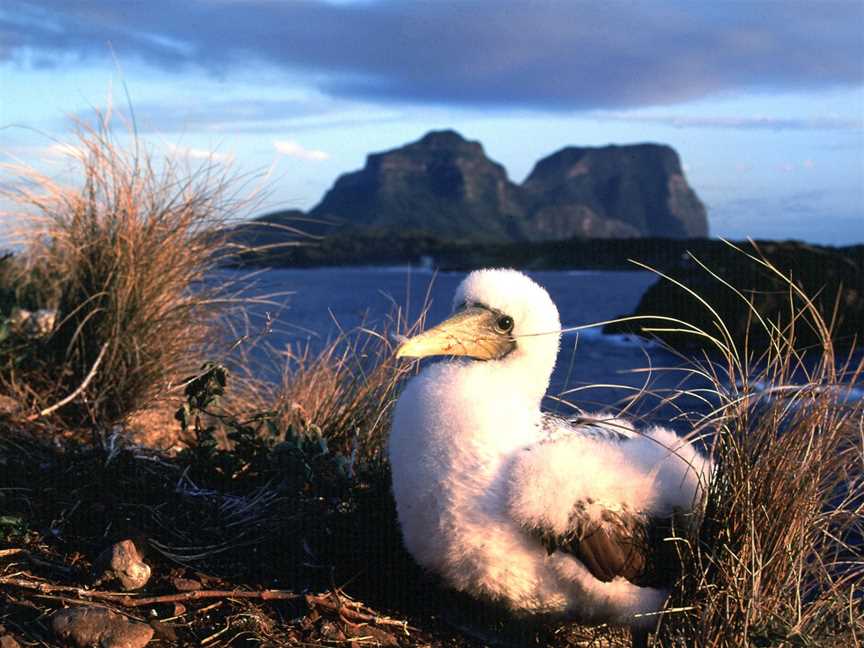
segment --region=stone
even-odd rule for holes
[[[51,617],[51,627],[57,637],[68,644],[82,648],[142,648],[150,641],[154,633],[153,628],[146,624],[130,621],[106,608],[94,607],[77,607],[59,610]]]
[[[202,589],[202,585],[199,581],[192,579],[178,577],[173,579],[174,587],[179,591],[194,591]]]
[[[488,158],[479,142],[467,140],[454,130],[431,131],[419,140],[389,151],[369,154],[363,169],[342,175],[308,216],[325,222],[346,224],[355,227],[392,228],[423,231],[453,239],[468,238],[476,240],[501,241],[519,239],[525,215],[518,186],[510,181],[503,166]]]
[[[97,558],[94,564],[94,572],[99,581],[118,579],[122,588],[127,591],[136,590],[145,586],[151,577],[151,569],[144,561],[134,542],[130,538],[116,543],[104,550]]]
[[[51,333],[55,326],[57,314],[55,310],[47,309],[40,309],[34,312],[18,307],[14,307],[11,312],[8,321],[11,330],[17,334],[29,337],[44,337]]]
[[[0,637],[0,648],[21,648],[19,643],[12,635],[8,634],[3,634]]]
[[[529,214],[528,235],[531,240],[547,240],[577,237],[594,238],[627,238],[640,236],[670,238],[703,238],[708,236],[707,210],[686,181],[678,154],[672,147],[658,144],[634,144],[597,147],[567,147],[538,161],[522,186]]]
[[[0,415],[7,414],[13,414],[20,410],[20,404],[17,400],[5,395],[0,394]]]

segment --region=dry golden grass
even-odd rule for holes
[[[741,292],[741,306],[754,313],[752,326],[761,326],[771,335],[768,349],[750,349],[745,341],[731,339],[721,321],[713,331],[693,331],[694,335],[708,336],[719,351],[692,365],[714,388],[700,394],[715,406],[710,413],[694,420],[694,429],[709,440],[716,467],[707,498],[701,526],[679,542],[684,573],[659,624],[656,646],[860,646],[864,638],[864,406],[860,395],[863,361],[853,350],[839,362],[831,341],[830,314],[821,313],[791,279],[787,279],[790,306],[788,319],[778,323],[761,320]],[[805,326],[818,332],[822,348],[800,349],[795,332]],[[742,252],[742,262],[758,263],[776,272],[762,257]],[[674,326],[690,327],[682,321]]]
[[[364,327],[342,332],[321,350],[314,353],[307,347],[279,352],[271,351],[271,361],[281,368],[281,380],[276,384],[254,379],[256,372],[247,362],[237,374],[240,378],[239,392],[227,400],[229,409],[250,413],[267,410],[275,413],[274,422],[279,430],[293,429],[297,433],[326,439],[331,449],[364,462],[380,463],[385,461],[385,451],[391,411],[397,397],[400,382],[417,368],[395,359],[396,339],[418,333],[424,325],[425,315],[421,314],[414,322],[406,322],[398,309],[381,330],[373,330]]]
[[[233,192],[236,185],[223,167],[211,162],[193,170],[174,158],[156,159],[133,134],[130,149],[119,146],[107,118],[99,114],[96,127],[78,124],[76,145],[66,147],[77,168],[79,186],[64,186],[28,167],[8,169],[20,178],[5,197],[17,203],[18,212],[4,214],[4,220],[16,222],[14,235],[25,244],[25,253],[16,259],[18,292],[29,291],[31,307],[57,309],[57,322],[50,334],[7,357],[2,377],[6,389],[28,403],[31,410],[42,410],[86,385],[79,395],[59,412],[70,425],[87,422],[108,426],[170,391],[178,379],[199,367],[206,342],[213,339],[215,316],[221,305],[216,294],[226,288],[207,289],[204,278],[214,265],[223,242],[220,229],[243,202]]]

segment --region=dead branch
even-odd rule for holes
[[[27,417],[27,421],[34,421],[39,418],[44,417],[50,414],[69,403],[79,396],[89,385],[93,378],[94,378],[110,343],[106,342],[102,347],[100,352],[87,375],[79,387],[66,397],[57,403],[37,413]]]
[[[319,595],[306,595],[305,600],[310,607],[321,607],[336,613],[347,622],[354,624],[366,623],[376,625],[381,625],[396,626],[400,628],[408,635],[408,630],[417,630],[408,625],[407,622],[395,620],[385,617],[381,617],[363,612],[356,609],[349,604],[345,604],[340,601],[336,602],[329,600],[330,595],[321,596]]]
[[[69,602],[89,603],[91,599],[130,608],[135,608],[158,604],[186,602],[194,600],[213,599],[303,600],[311,607],[320,607],[337,614],[341,618],[352,625],[361,624],[368,624],[399,627],[405,634],[414,629],[405,622],[370,614],[357,609],[360,605],[329,600],[331,595],[308,595],[302,596],[289,591],[279,590],[248,591],[242,590],[200,590],[171,594],[143,597],[137,597],[125,593],[88,590],[78,587],[60,585],[14,577],[0,577],[0,586],[9,586],[38,592],[42,595]],[[77,598],[49,596],[54,592],[72,593]]]
[[[215,598],[232,599],[283,600],[301,600],[301,596],[289,591],[281,590],[248,591],[242,590],[201,590],[171,594],[146,597],[137,597],[124,593],[87,590],[79,587],[56,585],[49,583],[10,577],[0,577],[0,586],[5,585],[36,591],[45,594],[56,592],[62,592],[73,593],[81,599],[94,599],[112,603],[125,607],[141,607],[149,605]]]
[[[0,549],[0,559],[11,555],[15,555],[21,553],[26,553],[26,550],[21,548],[11,548],[7,549]]]

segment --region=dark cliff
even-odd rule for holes
[[[709,233],[705,208],[684,178],[678,154],[668,146],[648,144],[594,148],[568,147],[539,161],[522,186],[509,181],[504,167],[488,158],[479,142],[466,140],[454,131],[430,132],[421,139],[394,150],[369,155],[363,169],[341,176],[308,217],[351,228],[375,228],[379,231],[419,231],[444,239],[496,242],[558,240],[576,237],[591,238],[663,237],[672,238],[705,237]],[[334,232],[333,224],[317,229],[316,233]]]
[[[567,147],[539,161],[522,186],[530,217],[527,231],[531,239],[557,239],[575,237],[617,237],[648,236],[672,238],[706,237],[708,233],[707,215],[704,206],[685,180],[678,155],[671,147],[657,144],[640,144],[624,146],[608,146],[599,148]]]
[[[500,241],[520,238],[524,215],[520,203],[519,188],[509,181],[503,167],[487,158],[480,142],[467,141],[454,131],[438,131],[429,133],[418,141],[394,150],[369,155],[363,169],[340,177],[308,216],[349,225],[421,230],[451,239],[496,240]]]
[[[738,250],[725,243],[714,242],[679,258],[664,274],[643,296],[633,314],[646,318],[607,325],[605,331],[613,333],[630,332],[659,338],[677,349],[702,345],[711,348],[712,344],[706,337],[680,332],[684,327],[669,326],[668,320],[650,320],[655,316],[676,318],[720,338],[724,335],[717,327],[715,313],[725,325],[731,343],[755,349],[766,348],[770,338],[761,322],[768,322],[787,333],[794,328],[796,341],[800,347],[821,348],[821,337],[806,313],[793,313],[790,307],[790,286],[788,276],[812,301],[813,305],[832,326],[832,337],[839,348],[848,348],[864,339],[864,245],[845,248],[827,248],[793,241],[781,242],[763,241],[741,244]],[[744,252],[769,262],[775,271],[748,257]],[[695,293],[699,298],[681,288],[682,284]],[[652,327],[664,330],[647,332],[643,329]],[[711,305],[712,313],[701,300]]]

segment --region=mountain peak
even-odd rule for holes
[[[505,168],[487,157],[480,142],[469,140],[453,129],[430,131],[417,140],[395,149],[369,154],[364,168],[341,176],[309,215],[313,218],[354,227],[390,228],[394,231],[423,231],[444,239],[504,241],[605,237],[616,238],[647,236],[682,238],[707,236],[706,210],[684,178],[677,152],[667,145],[648,143],[594,147],[568,146],[539,161],[522,186],[509,181]]]
[[[403,148],[418,148],[426,150],[445,150],[475,154],[484,154],[483,148],[480,142],[469,140],[465,138],[457,131],[450,129],[443,130],[434,130],[427,133],[420,139]]]
[[[370,154],[363,169],[341,176],[309,215],[315,218],[340,222],[353,226],[374,226],[427,231],[439,236],[463,239],[510,240],[518,237],[523,215],[518,198],[518,188],[509,181],[504,167],[487,158],[480,142],[468,140],[453,129],[428,132],[419,140],[389,151]]]
[[[451,145],[469,142],[458,131],[451,129],[444,129],[442,130],[433,130],[426,133],[418,142],[425,145]]]
[[[593,222],[616,223],[620,231],[630,230],[632,235],[680,238],[708,236],[707,210],[685,180],[678,153],[668,145],[649,143],[627,145],[610,145],[599,147],[568,146],[538,161],[522,186],[528,198],[531,211],[537,214],[555,214],[556,218],[541,218],[536,222],[541,231],[549,230],[549,221],[563,221],[557,213],[581,214],[587,225]],[[571,215],[565,220],[572,226],[579,220]],[[586,225],[584,233],[592,235]]]

